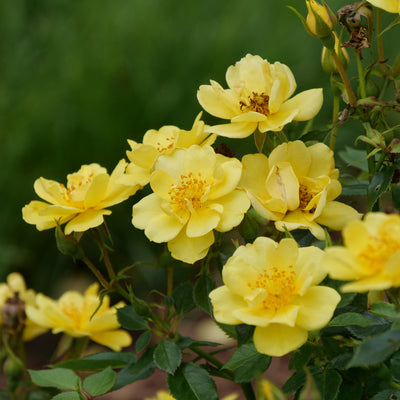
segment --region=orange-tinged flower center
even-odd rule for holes
[[[245,112],[252,111],[257,112],[266,116],[270,114],[269,107],[269,96],[264,93],[259,94],[255,92],[252,92],[252,96],[248,96],[248,101],[240,101],[240,110]]]
[[[261,289],[265,289],[265,297],[261,304],[264,309],[273,310],[275,311],[282,308],[291,303],[292,299],[296,296],[296,274],[291,265],[285,269],[279,269],[275,267],[272,267],[259,274],[255,282],[249,283],[248,285],[252,290]]]
[[[400,242],[386,232],[383,232],[380,237],[370,236],[367,244],[364,248],[363,251],[358,254],[358,259],[366,266],[370,273],[376,273],[383,272],[385,268],[386,263],[391,255],[400,250]]]
[[[168,193],[170,196],[171,202],[174,203],[179,210],[187,210],[191,212],[195,211],[197,209],[201,208],[204,202],[205,198],[209,191],[210,185],[207,179],[203,178],[200,173],[194,174],[191,172],[186,175],[181,175],[181,180],[179,184],[171,186],[171,188]]]
[[[305,209],[314,196],[314,195],[307,187],[307,186],[300,184],[299,191],[299,208],[301,209]]]
[[[92,171],[91,173],[85,174],[75,173],[68,176],[67,189],[62,183],[61,186],[63,190],[64,198],[68,201],[76,202],[80,202],[84,201],[89,186],[92,182],[94,177],[94,173]]]

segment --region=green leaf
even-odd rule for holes
[[[155,364],[153,359],[153,355],[155,347],[154,345],[146,350],[140,358],[134,363],[129,364],[117,373],[117,378],[113,390],[116,390],[122,387],[134,382],[138,380],[144,379],[152,375],[155,369]]]
[[[115,383],[116,379],[116,373],[111,368],[110,366],[105,369],[97,373],[91,375],[85,378],[83,382],[83,388],[93,397],[101,395],[106,393],[110,391],[113,387]]]
[[[255,327],[253,326],[248,325],[244,324],[240,324],[235,327],[237,334],[237,338],[239,346],[240,345],[244,344],[251,340],[252,340],[254,332]]]
[[[362,342],[355,352],[353,357],[347,367],[349,368],[354,367],[365,367],[378,364],[382,362],[397,350],[400,345],[400,330],[390,330],[380,335],[369,338]]]
[[[360,314],[359,313],[351,312],[347,312],[349,313],[344,313],[339,315],[332,319],[328,325],[329,327],[348,326],[357,326],[366,327],[372,323],[374,322],[370,319],[366,318]]]
[[[343,380],[340,374],[336,370],[328,369],[320,373],[315,374],[314,378],[318,388],[321,394],[321,400],[334,400],[339,399],[338,394],[339,396],[339,391]]]
[[[54,387],[63,390],[78,390],[80,386],[81,381],[77,374],[70,369],[60,368],[53,368],[55,369],[39,370],[28,370],[33,383],[39,386]]]
[[[398,351],[391,357],[390,362],[390,370],[392,378],[396,383],[400,383],[400,351]]]
[[[399,399],[400,397],[400,391],[395,389],[386,389],[374,395],[371,399],[372,400],[392,400]]]
[[[349,166],[352,166],[360,169],[365,172],[368,172],[368,162],[365,158],[365,150],[361,150],[351,147],[347,146],[346,145],[345,150],[339,151],[339,155],[342,160],[346,162]]]
[[[269,366],[271,361],[271,357],[259,353],[252,343],[242,345],[237,349],[235,351],[223,368],[234,372],[234,380],[238,383],[250,382],[266,370]]]
[[[341,385],[339,392],[338,399],[343,400],[361,400],[362,396],[363,388],[363,383],[356,379],[352,380],[344,380]]]
[[[212,307],[211,302],[209,298],[209,294],[216,286],[215,281],[207,275],[201,275],[197,281],[195,285],[193,294],[194,298],[195,304],[209,314],[213,313],[212,312]]]
[[[391,167],[385,167],[380,171],[374,174],[370,183],[367,191],[368,203],[367,207],[371,211],[376,202],[383,193],[387,191],[391,183],[395,169],[392,165]]]
[[[56,364],[55,367],[67,368],[82,371],[87,371],[100,370],[105,368],[109,366],[115,368],[121,368],[134,361],[135,357],[133,353],[125,352],[100,352],[75,360],[71,360]]]
[[[186,282],[179,285],[173,290],[172,294],[176,311],[181,315],[185,314],[192,310],[196,305],[193,298],[193,286],[191,282]]]
[[[118,321],[123,328],[129,330],[145,330],[149,328],[146,320],[134,311],[134,309],[130,306],[125,306],[125,307],[117,309],[117,315]]]
[[[176,370],[180,364],[182,359],[182,356],[180,348],[174,342],[170,341],[163,341],[158,344],[154,352],[154,361],[157,367],[162,370],[170,374],[174,374]]]
[[[393,320],[400,320],[400,312],[397,311],[395,305],[388,303],[384,301],[379,301],[372,304],[370,309],[371,313],[378,315],[382,317],[387,318]]]
[[[77,392],[73,391],[69,391],[67,392],[63,392],[56,395],[51,398],[51,400],[81,400],[81,398],[79,394]]]
[[[219,397],[217,392],[216,385],[209,375],[203,368],[196,364],[189,362],[181,365],[176,372],[175,375],[168,375],[167,380],[168,385],[171,395],[178,400],[218,400]]]
[[[135,345],[136,352],[140,353],[149,343],[152,335],[150,330],[147,330],[143,332],[138,338]]]

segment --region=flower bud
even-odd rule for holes
[[[323,47],[321,59],[321,62],[323,70],[328,73],[338,73],[337,65],[334,60],[330,51],[325,47]],[[346,70],[349,63],[349,57],[348,53],[345,48],[341,47],[339,39],[335,33],[333,33],[335,40],[335,44],[334,49],[341,63]]]
[[[74,259],[83,259],[85,255],[76,238],[72,235],[65,235],[61,229],[60,225],[57,225],[55,231],[56,242],[58,250],[63,254],[71,256]]]
[[[308,14],[306,20],[306,25],[310,34],[319,38],[326,38],[330,36],[335,28],[337,20],[335,15],[324,2],[322,6],[314,0],[306,0],[306,4],[308,9]]]
[[[3,370],[4,374],[7,378],[7,384],[8,388],[11,392],[15,392],[19,385],[21,381],[21,377],[23,373],[25,368],[23,363],[18,357],[11,353],[9,355],[5,361],[3,365]]]

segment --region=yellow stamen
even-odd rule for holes
[[[264,93],[259,94],[253,91],[251,96],[248,96],[248,100],[247,102],[243,101],[240,101],[240,110],[243,111],[247,111],[245,112],[252,111],[257,112],[266,116],[270,114],[269,107],[269,96]]]
[[[264,309],[277,311],[290,303],[295,296],[297,291],[295,282],[296,276],[292,266],[290,266],[284,269],[279,269],[275,267],[272,267],[259,274],[255,282],[249,283],[248,286],[253,290],[261,289],[265,290],[263,302],[262,300],[261,305]]]

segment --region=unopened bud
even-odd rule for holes
[[[7,378],[7,384],[8,388],[11,392],[15,392],[19,385],[21,381],[21,377],[24,371],[24,365],[22,361],[18,357],[11,353],[9,355],[5,361],[3,365],[3,370],[4,374]]]
[[[321,64],[324,71],[328,73],[338,73],[338,69],[335,61],[333,57],[331,52],[325,46],[323,49],[321,59]],[[348,53],[345,48],[341,47],[339,39],[335,33],[333,33],[335,38],[335,45],[334,50],[336,54],[344,69],[347,69],[349,62],[349,57]]]
[[[65,235],[59,225],[57,225],[55,231],[56,241],[58,250],[64,255],[68,255],[76,259],[84,259],[84,253],[77,240],[73,235]]]
[[[7,299],[4,304],[1,310],[3,325],[8,332],[12,335],[16,335],[20,334],[23,330],[25,326],[26,315],[25,312],[25,305],[24,301],[19,298],[19,293],[15,292],[13,297]]]
[[[306,25],[310,34],[317,37],[321,39],[330,37],[336,26],[337,20],[335,15],[325,3],[321,5],[314,0],[306,0],[306,4],[308,9],[308,14],[306,20]]]

